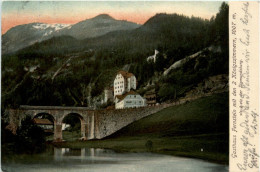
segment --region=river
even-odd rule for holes
[[[71,172],[223,172],[228,171],[228,166],[207,162],[202,160],[172,156],[150,153],[118,153],[112,150],[88,148],[77,149],[63,148],[55,148],[50,151],[37,155],[21,155],[11,159],[2,161],[2,170],[5,172]]]

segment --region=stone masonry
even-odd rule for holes
[[[169,104],[162,105],[151,107],[136,108],[116,110],[92,110],[88,108],[82,107],[68,107],[46,106],[22,106],[18,109],[9,109],[5,111],[7,117],[9,118],[5,120],[9,123],[8,129],[15,133],[17,128],[21,125],[21,121],[28,115],[29,115],[33,118],[39,114],[46,113],[52,116],[54,120],[54,141],[58,142],[62,140],[62,122],[65,116],[72,114],[76,114],[79,118],[81,122],[81,139],[85,140],[96,139],[101,139],[114,133],[124,127],[135,121],[147,116],[155,113],[167,107],[172,106]]]

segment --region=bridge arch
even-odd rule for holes
[[[55,122],[57,121],[55,116],[56,115],[51,112],[53,111],[43,110],[32,110],[31,113],[32,113],[31,117],[34,118],[38,117],[42,115],[46,115],[50,116],[54,123]]]
[[[67,115],[72,115],[76,116],[81,120],[79,121],[84,121],[83,115],[79,114],[81,113],[75,112],[68,112],[70,113],[65,113],[61,118],[60,120],[63,121],[65,117],[69,116]]]
[[[39,126],[44,129],[44,131],[46,135],[47,136],[51,136],[54,132],[54,126],[56,125],[56,121],[54,116],[52,114],[45,112],[40,112],[35,114],[34,114],[32,118],[35,124]],[[48,139],[53,140],[51,137]]]
[[[38,112],[34,114],[32,118],[38,118],[42,116],[42,117],[46,117],[47,115],[47,119],[51,120],[53,123],[56,121],[54,115],[51,114],[47,112]]]
[[[84,139],[85,141],[86,137],[86,121],[83,116],[84,115],[79,114],[81,113],[75,112],[68,112],[70,113],[65,113],[61,118],[60,120],[62,125],[63,125],[64,120],[67,120],[65,119],[70,117],[70,116],[74,117],[75,120],[75,116],[79,121],[80,125],[80,137],[77,139]]]

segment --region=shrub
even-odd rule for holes
[[[150,140],[148,140],[145,145],[145,146],[147,150],[148,151],[152,151],[153,146],[153,142]]]
[[[45,134],[43,129],[35,124],[33,122],[30,116],[27,116],[23,121],[22,119],[21,125],[17,130],[17,135],[15,139],[15,147],[17,152],[27,152],[31,153],[38,152],[42,151],[45,147]]]

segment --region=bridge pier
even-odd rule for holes
[[[63,125],[54,123],[54,135],[53,142],[61,142],[62,140],[62,126]]]
[[[87,140],[86,133],[86,126],[87,124],[86,123],[81,121],[81,139],[83,140]]]

